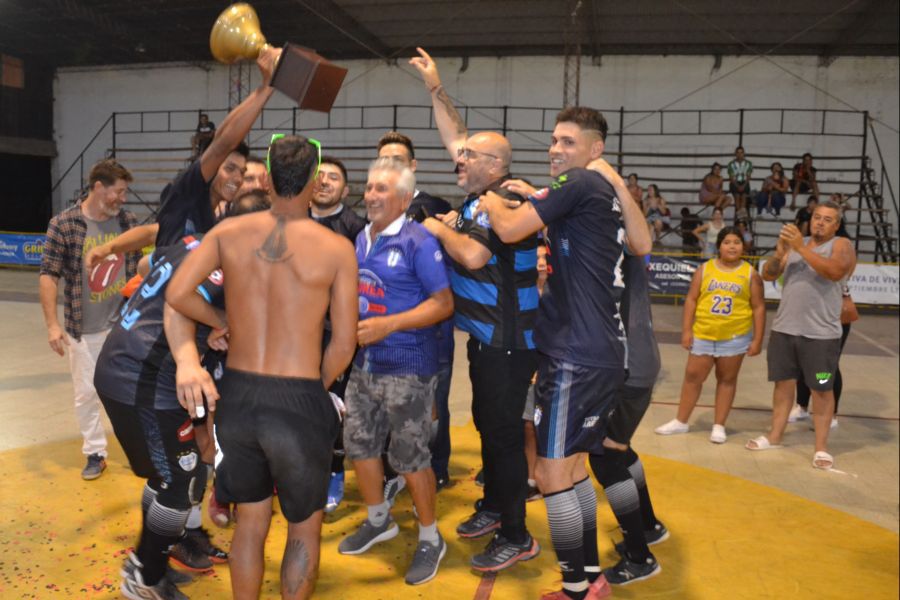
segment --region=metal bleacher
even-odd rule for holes
[[[633,111],[621,108],[603,111],[609,123],[605,157],[624,174],[638,173],[642,187],[655,182],[668,203],[676,225],[682,206],[703,218],[710,212],[697,201],[700,182],[714,161],[724,166],[732,159],[735,146],[742,145],[753,164],[752,189],[757,191],[773,162],[781,162],[787,175],[807,150],[814,155],[821,197],[840,192],[849,198],[844,218],[862,261],[897,262],[897,203],[868,112],[780,108],[765,109]],[[265,109],[247,138],[253,152],[262,155],[273,132],[301,133],[321,140],[324,152],[342,159],[349,170],[352,204],[360,204],[366,169],[379,137],[388,130],[399,130],[410,136],[416,145],[418,186],[457,205],[463,198],[434,125],[431,106],[411,105],[334,107],[329,115],[291,109]],[[114,112],[56,183],[53,190],[63,199],[76,199],[83,189],[86,167],[103,156],[114,156],[135,174],[128,205],[145,221],[153,220],[162,188],[190,161],[190,141],[200,112],[207,113],[215,124],[223,119],[227,110],[197,110]],[[471,132],[494,129],[508,135],[514,149],[512,173],[540,185],[548,180],[547,150],[557,108],[469,106],[459,109]],[[749,210],[757,255],[772,250],[782,223],[793,221],[794,212],[784,209],[779,220],[766,215],[756,218],[752,204]],[[681,248],[680,237],[673,231],[659,241],[663,247]],[[734,218],[733,207],[724,214],[728,222]],[[798,207],[806,204],[806,194],[797,198]]]

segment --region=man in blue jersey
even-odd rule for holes
[[[383,496],[383,470],[381,455],[389,433],[391,437],[387,457],[395,470],[403,475],[412,495],[419,522],[418,545],[404,581],[415,586],[434,578],[447,547],[437,528],[435,512],[435,480],[428,447],[438,366],[437,323],[452,315],[453,301],[439,243],[419,224],[405,217],[416,184],[411,169],[390,158],[379,158],[371,165],[364,198],[370,223],[356,240],[356,254],[359,267],[359,301],[358,350],[346,392],[346,413],[344,427],[344,444],[347,455],[352,459],[368,514],[358,531],[340,542],[339,553],[353,555],[364,553],[375,544],[396,537],[400,530],[390,515],[390,506]]]
[[[505,242],[517,241],[547,226],[552,273],[542,297],[535,332],[535,342],[539,351],[535,423],[538,436],[538,461],[535,475],[547,507],[551,536],[563,576],[562,590],[545,595],[543,600],[594,600],[609,595],[609,587],[600,570],[596,541],[596,496],[584,463],[587,453],[601,453],[607,418],[624,375],[625,333],[619,314],[619,301],[624,284],[621,269],[626,231],[621,217],[624,208],[634,217],[635,205],[622,205],[621,181],[606,164],[608,176],[585,168],[601,156],[607,131],[606,121],[597,110],[574,107],[563,110],[558,116],[549,152],[551,175],[555,178],[550,187],[530,194],[528,201],[513,210],[501,196],[490,193],[483,196],[476,212],[489,215],[494,230]],[[526,190],[523,182],[508,182],[509,189]]]
[[[446,215],[443,222],[431,217],[422,224],[440,240],[452,260],[451,280],[456,308],[455,326],[471,335],[467,346],[473,394],[472,409],[474,422],[481,436],[484,477],[484,498],[476,512],[456,529],[459,536],[472,539],[496,531],[484,551],[471,558],[472,567],[483,572],[495,572],[536,556],[541,548],[527,530],[525,522],[528,472],[522,419],[528,388],[537,363],[533,335],[538,303],[537,282],[537,237],[534,232],[515,243],[504,243],[493,230],[491,221],[486,214],[476,215],[480,195],[490,190],[510,195],[501,186],[509,177],[512,149],[506,137],[490,131],[471,135],[441,84],[436,65],[424,50],[419,49],[420,56],[409,61],[418,69],[427,88],[431,91],[435,120],[444,143],[457,168],[458,184],[468,195],[459,212]]]
[[[183,237],[177,244],[156,248],[150,256],[150,272],[122,310],[120,318],[103,345],[94,378],[94,384],[134,473],[147,480],[142,495],[142,529],[135,552],[129,556],[123,569],[122,593],[129,598],[182,598],[174,584],[190,580],[165,569],[170,547],[178,542],[180,566],[190,568],[197,563],[210,569],[212,562],[225,563],[228,555],[212,546],[200,528],[198,507],[206,486],[207,470],[201,459],[200,436],[206,432],[205,419],[193,421],[179,403],[176,392],[176,365],[172,349],[195,337],[200,354],[207,348],[208,327],[195,327],[194,322],[174,312],[165,303],[165,289],[174,271],[199,244],[202,234]],[[215,271],[197,289],[197,293],[221,311],[223,304],[223,279],[220,271]],[[233,215],[251,212],[267,207],[265,192],[248,193],[234,202]],[[193,549],[202,555],[183,557]],[[197,522],[189,522],[192,511]]]

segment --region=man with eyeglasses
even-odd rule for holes
[[[179,401],[193,417],[207,409],[216,413],[216,432],[221,451],[217,467],[216,496],[223,502],[237,502],[239,514],[229,560],[234,598],[258,598],[265,567],[263,550],[271,519],[273,486],[277,486],[281,509],[289,524],[281,571],[282,598],[305,599],[313,594],[318,571],[321,528],[328,487],[332,450],[340,418],[326,390],[349,363],[356,347],[358,310],[358,271],[353,246],[347,239],[313,222],[308,216],[321,150],[318,143],[296,135],[277,138],[270,147],[269,160],[273,193],[271,210],[224,221],[212,229],[174,275],[166,293],[167,302],[184,316],[229,333],[227,366],[219,386],[223,400],[216,404],[220,392],[200,365],[193,340],[172,351],[178,363],[177,390]],[[225,314],[216,311],[194,291],[212,270],[221,267],[224,280],[238,283],[225,286]],[[326,312],[331,315],[331,339],[323,353],[321,349]]]
[[[435,62],[423,49],[409,62],[418,70],[431,95],[436,122],[443,142],[457,166],[457,183],[468,195],[460,210],[444,216],[443,222],[431,217],[422,223],[442,244],[452,259],[451,283],[454,295],[456,326],[471,335],[467,346],[473,394],[473,419],[481,437],[484,474],[484,499],[473,515],[457,527],[457,535],[471,539],[495,532],[485,550],[471,559],[472,568],[484,572],[496,572],[537,556],[541,548],[524,525],[528,474],[522,418],[530,381],[537,365],[532,336],[538,303],[537,280],[537,236],[533,234],[514,244],[504,244],[493,230],[488,215],[475,216],[480,196],[490,190],[521,200],[500,186],[508,180],[512,149],[506,137],[492,131],[468,135],[467,128],[442,86]]]

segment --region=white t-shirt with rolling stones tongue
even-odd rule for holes
[[[101,332],[110,328],[112,320],[122,301],[121,291],[126,283],[126,266],[124,253],[109,256],[89,271],[85,269],[82,276],[83,294],[82,332],[86,334]],[[118,219],[112,218],[100,222],[85,218],[87,229],[82,253],[84,257],[95,247],[108,242],[122,233]]]

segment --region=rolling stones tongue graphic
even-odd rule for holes
[[[89,277],[89,287],[92,292],[103,292],[110,284],[114,282],[125,263],[124,255],[118,254],[109,256],[91,270]]]

